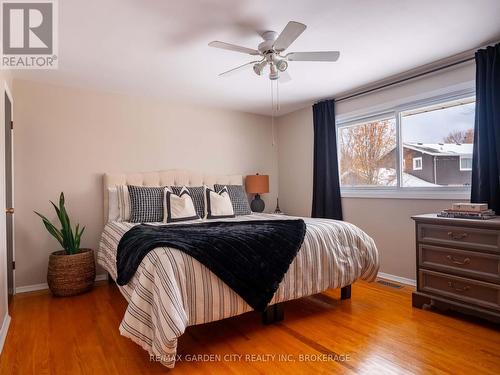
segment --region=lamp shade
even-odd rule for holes
[[[269,175],[260,175],[248,175],[245,180],[246,192],[255,194],[268,193],[269,191]]]

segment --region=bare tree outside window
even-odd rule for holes
[[[387,160],[387,155],[395,148],[396,142],[396,131],[394,119],[384,119],[340,128],[339,133],[341,177],[341,184],[354,186],[359,185],[391,185],[396,176],[395,170],[396,166],[396,162],[394,157],[390,158],[393,160]]]
[[[473,144],[474,135],[474,131],[471,127],[470,129],[464,130],[454,130],[450,132],[447,136],[443,138],[443,143],[469,144]]]

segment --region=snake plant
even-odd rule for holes
[[[67,255],[78,253],[80,249],[80,243],[81,237],[85,229],[85,227],[80,228],[79,224],[76,225],[74,233],[73,231],[69,217],[65,207],[65,202],[64,193],[61,192],[59,202],[59,207],[51,201],[50,202],[53,206],[57,214],[62,229],[57,229],[55,225],[50,222],[45,216],[35,211],[35,213],[41,218],[44,225],[47,230],[63,247]]]

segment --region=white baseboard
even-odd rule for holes
[[[6,314],[3,321],[2,325],[0,329],[0,353],[2,352],[3,348],[7,335],[11,320],[11,317],[7,314]]]
[[[416,286],[416,280],[402,277],[389,274],[381,272],[378,272],[378,277],[380,278],[389,280],[412,286]]]
[[[16,294],[21,293],[36,291],[47,289],[48,289],[48,284],[46,283],[40,283],[42,284],[38,284],[28,285],[24,286],[16,287],[15,292]]]
[[[48,284],[46,283],[42,283],[40,284],[36,284],[17,287],[16,288],[15,290],[16,294],[36,291],[48,289]],[[96,275],[95,281],[100,281],[107,280],[107,274],[99,274],[101,275]]]

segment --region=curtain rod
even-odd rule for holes
[[[436,66],[433,68],[412,74],[403,78],[398,79],[370,87],[363,90],[335,98],[335,102],[341,102],[376,91],[395,85],[411,80],[449,68],[458,65],[474,60],[476,51],[498,43],[500,41],[494,41],[471,50],[463,52],[454,56],[460,60],[444,63],[444,65]],[[439,62],[435,62],[427,65],[435,65]],[[315,103],[317,103],[329,99],[323,99]],[[445,59],[449,61],[452,57]]]

